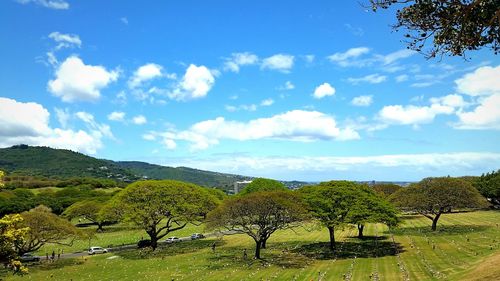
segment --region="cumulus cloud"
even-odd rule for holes
[[[55,108],[54,110],[56,113],[56,117],[59,123],[63,129],[67,127],[69,119],[71,118],[71,115],[68,109],[67,108],[65,109]]]
[[[198,66],[191,64],[187,69],[182,79],[175,88],[169,95],[170,98],[183,101],[187,100],[196,99],[202,98],[206,96],[213,86],[215,82],[215,78],[211,71],[207,67],[203,66]]]
[[[334,87],[333,87],[328,83],[323,83],[315,88],[315,90],[313,94],[313,97],[317,99],[321,99],[327,96],[332,96],[334,95],[336,91]]]
[[[64,48],[78,47],[79,49],[81,46],[82,42],[79,36],[75,34],[65,34],[58,32],[51,32],[48,37],[54,40],[54,41],[59,44],[56,46],[56,50],[58,50]]]
[[[85,114],[81,114],[86,123],[92,121],[97,125],[101,125],[87,131],[81,130],[76,131],[67,129],[53,128],[49,126],[50,113],[42,105],[32,102],[23,103],[12,99],[0,97],[0,130],[0,146],[5,147],[23,143],[24,144],[46,146],[69,149],[85,153],[94,154],[103,146],[102,141],[103,137],[112,135],[110,129],[102,124],[98,124],[89,116]]]
[[[149,63],[139,67],[134,73],[132,77],[128,80],[128,85],[130,88],[134,88],[140,86],[143,82],[151,80],[155,78],[163,76],[162,75],[162,66],[153,63]]]
[[[293,66],[294,62],[294,56],[286,54],[277,54],[270,57],[266,58],[262,60],[261,69],[267,69],[280,71],[286,73],[290,72]]]
[[[145,116],[141,115],[136,115],[138,116],[133,117],[132,122],[137,125],[142,125],[147,123],[147,120]]]
[[[359,96],[352,99],[351,104],[355,106],[370,106],[373,102],[373,96],[371,95],[361,95],[363,96]]]
[[[459,118],[459,122],[453,126],[459,129],[489,129],[500,130],[500,92],[480,99],[479,105],[471,111],[467,112],[460,112],[456,114]]]
[[[384,106],[378,113],[377,119],[387,125],[412,125],[416,128],[421,124],[427,124],[432,122],[437,115],[449,115],[460,112],[467,104],[460,95],[453,94],[437,98],[430,98],[430,106],[398,105],[394,105]]]
[[[125,112],[114,111],[107,115],[108,120],[113,121],[124,121],[125,115],[126,115]]]
[[[281,91],[293,90],[295,87],[295,86],[291,81],[287,81],[282,85],[277,88],[277,89]]]
[[[227,120],[223,117],[204,121],[193,124],[188,130],[180,131],[169,131],[162,133],[158,132],[154,133],[164,141],[169,140],[172,142],[179,141],[185,141],[191,143],[190,149],[195,150],[201,150],[217,144],[223,139],[243,141],[265,139],[277,139],[304,142],[322,140],[352,140],[360,138],[359,134],[351,128],[339,129],[333,117],[320,112],[314,111],[293,110],[266,118],[260,118],[251,120],[247,122],[233,121]]]
[[[54,95],[61,98],[63,102],[88,101],[95,101],[99,99],[101,95],[100,91],[111,83],[117,80],[119,76],[119,72],[117,70],[109,71],[102,66],[87,65],[78,57],[74,56],[70,56],[56,69],[55,79],[48,81],[48,90]]]
[[[486,66],[480,67],[473,72],[465,75],[459,79],[455,80],[457,91],[460,93],[471,96],[479,96],[490,95],[494,93],[500,93],[500,65],[495,67]]]
[[[386,81],[387,77],[383,75],[377,74],[371,74],[363,77],[355,78],[353,78],[351,77],[346,80],[354,85],[365,82],[365,83],[376,84]]]
[[[70,6],[69,3],[63,0],[15,0],[19,3],[23,4],[27,4],[31,3],[42,6],[47,8],[59,10],[64,10],[69,9]]]
[[[242,53],[233,53],[230,58],[227,58],[224,64],[223,69],[227,71],[231,71],[237,73],[239,72],[241,66],[249,65],[253,65],[257,63],[259,59],[257,55],[248,52],[244,52]]]

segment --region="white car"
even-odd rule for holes
[[[106,253],[108,252],[108,250],[104,248],[100,247],[90,247],[89,251],[88,249],[88,254],[90,255]]]
[[[181,242],[181,240],[177,237],[171,237],[167,239],[164,241],[168,244],[179,242]]]

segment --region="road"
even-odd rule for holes
[[[107,248],[108,252],[112,253],[113,252],[117,252],[130,249],[137,249],[137,244],[135,243],[133,244],[129,244],[115,247]],[[85,251],[80,252],[68,253],[61,254],[59,258],[75,258],[90,255]],[[213,233],[203,234],[206,238],[210,237],[214,237],[220,235],[220,234],[225,235],[229,235],[238,234],[238,232],[236,231],[222,231],[224,232]],[[182,241],[190,241],[192,240],[190,236],[186,237],[180,237],[179,239]],[[167,243],[163,240],[158,242],[159,245],[166,245]],[[41,260],[45,260],[47,256],[39,256]],[[54,257],[57,259],[57,255]],[[49,259],[50,257],[50,252],[49,254]]]

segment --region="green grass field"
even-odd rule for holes
[[[368,225],[365,231],[366,239],[362,240],[355,238],[356,231],[353,227],[336,233],[341,249],[336,257],[327,250],[327,231],[323,229],[312,230],[298,229],[278,232],[272,236],[268,242],[268,248],[262,251],[263,260],[252,260],[253,242],[247,235],[237,235],[225,236],[222,240],[208,239],[180,243],[162,248],[153,253],[134,250],[61,261],[31,267],[29,276],[9,276],[6,280],[194,280],[500,280],[500,269],[497,265],[500,261],[500,212],[489,211],[485,212],[461,213],[444,215],[440,221],[437,232],[430,232],[430,220],[420,216],[407,216],[400,227],[390,231],[383,225],[376,224]],[[98,234],[103,238],[101,245],[114,241],[136,240],[138,235],[142,235],[139,229]],[[195,227],[171,234],[177,236],[183,236],[200,230]],[[247,247],[249,258],[243,260],[243,251]],[[213,241],[217,242],[215,254],[210,248]]]

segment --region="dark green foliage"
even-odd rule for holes
[[[473,186],[470,182],[458,178],[444,177],[440,178],[428,178],[424,179],[418,183],[402,189],[395,193],[391,197],[391,201],[405,211],[417,212],[432,220],[432,230],[436,230],[438,220],[442,214],[451,212],[456,209],[473,209],[487,207],[487,202]]]
[[[252,180],[253,181],[243,188],[239,194],[240,195],[244,195],[249,194],[254,192],[269,191],[284,191],[288,190],[284,184],[278,181],[270,179],[262,178],[257,178]]]
[[[68,150],[58,149],[54,149],[46,147],[36,147],[20,145],[7,148],[0,149],[0,169],[10,173],[15,172],[20,175],[64,178],[79,177],[109,178],[124,181],[130,181],[138,178],[127,170],[120,167],[112,161],[98,159],[79,153]]]
[[[424,53],[429,57],[446,54],[456,56],[465,56],[465,51],[478,50],[484,47],[489,47],[496,55],[500,50],[500,0],[428,0],[424,1],[408,0],[370,0],[371,6],[374,11],[380,8],[386,9],[395,4],[403,4],[397,11],[397,24],[393,27],[397,30],[402,28],[406,30],[405,37],[408,48]],[[429,41],[433,41],[432,46],[428,50],[424,49]]]
[[[201,186],[210,187],[219,187],[228,190],[232,188],[234,182],[244,180],[249,178],[243,176],[228,174],[206,171],[184,167],[179,167],[175,168],[135,161],[121,161],[116,163],[121,167],[129,170],[136,174],[144,176],[150,179],[155,179],[160,180],[165,179],[176,180],[193,183]]]
[[[476,179],[474,185],[484,197],[488,198],[490,202],[496,205],[500,205],[500,169],[495,172],[487,173]]]
[[[380,184],[376,184],[372,186],[373,189],[376,193],[385,198],[389,197],[391,195],[403,187],[400,186],[395,184],[389,183],[382,183]]]

